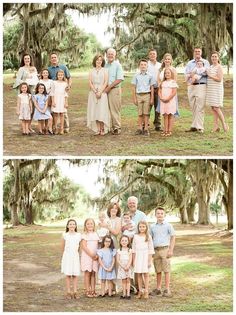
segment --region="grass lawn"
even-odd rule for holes
[[[168,138],[161,137],[159,132],[155,131],[152,124],[153,118],[153,110],[151,116],[150,137],[137,136],[133,135],[137,127],[137,111],[136,106],[132,104],[131,91],[131,75],[126,76],[122,89],[122,134],[118,136],[114,136],[110,134],[103,137],[94,137],[92,132],[86,126],[86,116],[88,89],[88,84],[87,75],[80,75],[73,78],[73,84],[69,99],[69,109],[68,113],[70,120],[71,129],[70,133],[62,136],[44,136],[34,135],[30,137],[24,137],[21,135],[20,124],[16,112],[16,91],[11,88],[14,79],[12,74],[8,74],[4,76],[4,110],[3,127],[4,135],[3,140],[5,156],[107,156],[217,156],[232,156],[233,152],[233,97],[232,95],[233,91],[231,77],[226,76],[224,106],[223,110],[230,129],[229,133],[224,133],[222,130],[218,133],[211,133],[213,122],[213,117],[209,108],[206,109],[205,120],[205,130],[204,134],[194,133],[185,133],[184,131],[190,128],[192,117],[187,98],[187,90],[183,75],[179,75],[178,83],[180,87],[178,90],[180,117],[175,122],[173,136]],[[34,122],[35,129],[37,123]]]
[[[80,311],[87,312],[117,312],[197,312],[233,312],[233,235],[219,233],[216,229],[210,227],[175,224],[176,236],[176,244],[172,261],[171,289],[173,297],[169,298],[151,295],[148,301],[135,299],[134,295],[130,300],[120,300],[119,296],[104,299],[98,298],[90,299],[85,297],[83,293],[83,276],[78,277],[80,300],[66,300],[64,296],[65,287],[64,276],[60,272],[60,266],[61,254],[60,243],[62,228],[37,226],[8,229],[4,229],[3,258],[3,307],[5,312],[30,312],[34,311],[41,312],[76,312]],[[152,268],[150,275],[150,290],[155,289],[155,274]],[[99,293],[100,286],[96,285]]]

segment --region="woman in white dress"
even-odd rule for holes
[[[104,135],[109,132],[110,120],[110,114],[108,105],[108,101],[107,94],[104,92],[108,84],[108,71],[104,68],[105,62],[104,58],[101,54],[97,54],[94,58],[92,63],[94,68],[91,71],[89,75],[89,81],[90,91],[88,97],[87,122],[87,127],[91,129],[95,132],[95,135]]]
[[[219,119],[221,122],[224,130],[226,133],[229,129],[228,125],[226,124],[224,116],[221,107],[223,107],[223,96],[224,92],[223,81],[223,71],[222,67],[219,62],[219,53],[215,51],[211,54],[211,58],[212,64],[208,70],[207,71],[207,83],[206,104],[210,106],[211,106],[214,117],[214,127],[212,131],[213,132],[219,132],[220,130],[219,123]]]
[[[62,246],[63,254],[61,264],[61,272],[66,275],[66,285],[67,293],[66,297],[69,299],[73,298],[78,299],[77,289],[77,285],[78,277],[80,274],[80,268],[79,247],[81,239],[81,234],[77,232],[77,224],[75,220],[69,219],[66,226],[66,232],[63,233]],[[73,283],[73,292],[72,294],[70,286],[71,279]]]

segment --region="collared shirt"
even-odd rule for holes
[[[161,63],[159,62],[152,63],[149,59],[148,63],[148,67],[147,70],[149,74],[151,74],[153,78],[155,83],[154,84],[154,88],[157,88],[158,84],[157,82],[157,78],[158,72],[161,67]]]
[[[124,76],[122,67],[120,63],[116,60],[115,60],[111,63],[107,63],[105,64],[105,68],[108,69],[108,84],[110,85],[116,80],[124,80]],[[117,87],[121,85],[119,84],[115,86]]]
[[[175,235],[175,232],[173,227],[171,224],[164,220],[161,224],[157,222],[151,226],[150,230],[150,234],[151,234],[153,240],[154,248],[159,247],[165,246],[169,246],[170,244],[170,238]]]
[[[189,61],[186,66],[185,71],[185,77],[188,73],[189,75],[197,65],[197,61],[194,59],[193,59]],[[204,75],[195,83],[207,83],[207,75],[202,74]],[[210,66],[209,62],[205,59],[200,59],[203,61],[204,65],[204,66],[207,70]],[[191,83],[191,80],[188,79],[187,81],[190,83]]]
[[[68,79],[70,78],[70,73],[66,65],[59,65],[55,66],[49,66],[48,68],[49,74],[49,78],[53,80],[56,80],[56,75],[59,70],[63,70],[65,75],[65,78]]]
[[[135,213],[132,217],[132,219],[131,217],[132,221],[134,221],[136,228],[136,232],[138,232],[137,227],[139,222],[142,221],[147,221],[147,217],[146,217],[145,213],[137,209]]]
[[[136,74],[135,74],[133,78],[131,83],[136,86],[136,92],[137,94],[142,93],[149,93],[151,90],[151,85],[152,87],[155,83],[153,76],[151,75],[147,72],[140,72]]]

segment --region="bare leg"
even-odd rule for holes
[[[213,132],[215,132],[219,130],[219,121],[218,116],[215,110],[214,111],[214,107],[210,107],[212,108],[213,116],[214,127],[213,128]]]
[[[60,134],[63,134],[64,132],[64,113],[60,113]]]
[[[77,291],[77,289],[78,277],[76,276],[71,277],[73,278],[73,290],[75,294]]]
[[[126,296],[126,279],[122,279],[122,285],[123,293],[123,297]]]
[[[142,130],[143,128],[143,115],[139,115],[138,118],[138,129]]]
[[[127,296],[130,296],[130,284],[131,286],[130,282],[130,278],[127,278],[126,281],[126,286],[127,294],[126,292]]]
[[[169,114],[168,117],[168,132],[170,132],[171,133],[173,128],[174,116],[171,114]]]
[[[161,290],[162,282],[162,273],[161,272],[156,274],[157,284],[157,289],[160,290]]]
[[[66,276],[66,287],[67,293],[70,293],[71,289],[70,291],[71,277],[72,276]]]
[[[147,299],[148,299],[149,289],[149,273],[144,273],[144,283],[145,291],[144,298]]]
[[[144,129],[147,130],[148,130],[149,120],[149,115],[143,115],[144,117]]]
[[[57,133],[58,129],[58,123],[59,113],[54,113],[53,116],[54,123],[55,133]]]
[[[225,122],[225,119],[223,113],[219,107],[214,107],[215,112],[216,112],[218,117],[222,124],[222,126],[225,132],[229,131],[228,130],[228,126]]]
[[[165,286],[167,290],[169,290],[170,282],[170,272],[165,272]]]
[[[106,281],[105,280],[101,280],[101,295],[104,296],[105,294],[105,287]]]
[[[113,282],[111,280],[107,280],[108,284],[108,295],[111,296],[112,294],[113,286]]]
[[[167,133],[168,131],[168,115],[166,114],[162,115],[164,116],[164,132]]]
[[[25,120],[21,120],[22,130],[23,134],[26,134],[26,121]]]
[[[51,133],[52,131],[52,126],[53,120],[54,119],[50,118],[48,120],[47,127],[48,125],[48,129]]]
[[[95,278],[96,274],[93,270],[91,273],[91,291],[95,293],[96,278],[96,276]]]
[[[86,271],[84,273],[84,282],[87,295],[88,293],[89,295],[90,289],[90,272]]]
[[[142,274],[138,273],[137,275],[138,279],[138,287],[139,291],[137,297],[137,298],[141,298],[142,294],[142,285],[143,281],[142,278]]]
[[[103,135],[105,134],[104,129],[104,124],[101,120],[99,123],[100,123],[100,134]]]

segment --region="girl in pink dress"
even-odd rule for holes
[[[95,291],[96,279],[96,274],[98,270],[98,258],[97,254],[99,237],[95,230],[95,223],[93,219],[89,218],[84,221],[84,232],[81,237],[82,241],[81,242],[81,246],[82,250],[81,255],[81,269],[84,273],[84,283],[86,291],[86,297],[98,297]]]
[[[177,105],[176,98],[178,85],[174,79],[174,74],[171,68],[166,68],[164,72],[164,77],[163,81],[160,85],[160,87],[158,93],[160,100],[160,112],[164,117],[164,131],[160,134],[163,136],[171,136],[172,132],[174,117],[175,112],[176,113],[177,109]]]
[[[154,253],[153,241],[148,231],[148,226],[146,221],[140,221],[138,224],[138,234],[135,234],[133,240],[132,247],[134,266],[134,271],[137,275],[139,292],[138,293],[137,298],[141,300],[142,296],[146,299],[148,299],[149,289],[149,270],[151,266],[152,260],[152,256]],[[143,278],[144,280],[144,295],[142,290]]]

